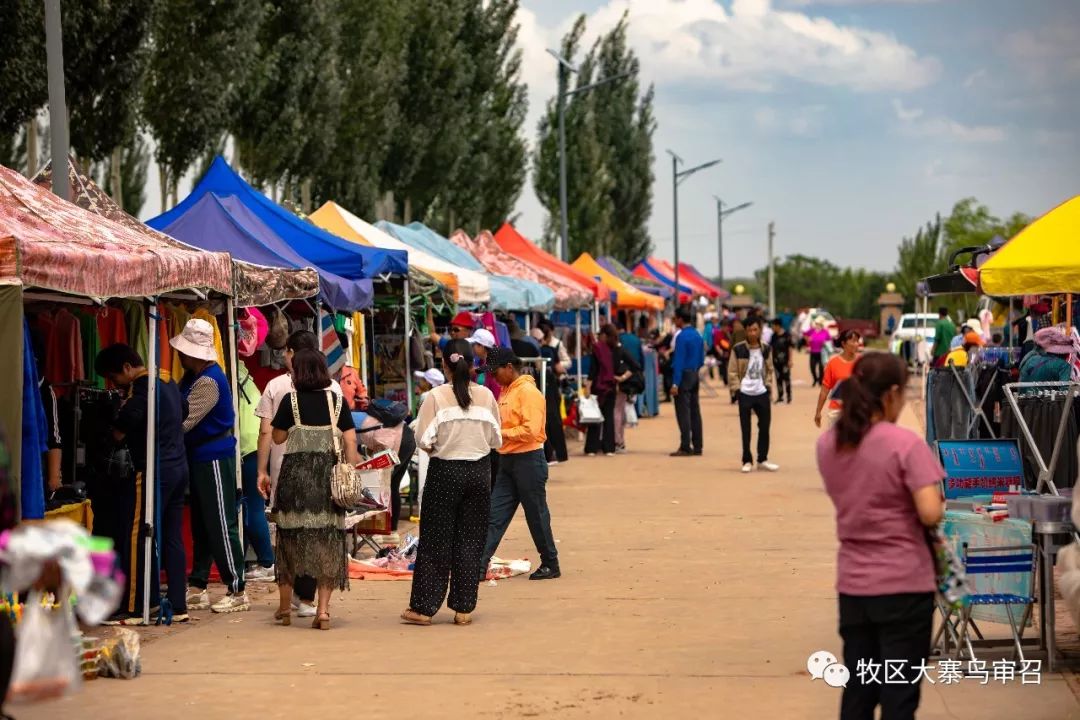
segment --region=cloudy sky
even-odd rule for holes
[[[523,0],[520,16],[525,78],[531,91],[527,135],[533,142],[542,108],[555,89],[556,67],[544,48],[555,47],[578,13],[588,14],[589,39],[613,26],[626,9],[630,12],[630,42],[641,59],[644,82],[657,85],[656,182],[651,231],[657,254],[670,259],[673,254],[670,147],[692,165],[720,157],[724,163],[688,179],[680,188],[680,255],[711,276],[717,269],[715,194],[732,203],[755,202],[725,223],[725,275],[746,275],[765,264],[766,224],[776,221],[778,255],[798,252],[824,257],[840,264],[887,270],[894,266],[898,240],[962,197],[975,196],[1001,216],[1017,210],[1038,215],[1080,190],[1080,0],[568,0]],[[520,229],[538,238],[545,214],[529,185],[519,201]]]

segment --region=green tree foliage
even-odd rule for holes
[[[122,150],[120,170],[123,208],[130,215],[138,217],[146,200],[145,190],[150,154],[147,142],[141,135],[135,134]],[[116,194],[112,186],[111,157],[103,171],[105,191],[115,198]]]
[[[591,93],[580,93],[567,100],[565,116],[567,178],[568,249],[571,261],[584,251],[597,253],[600,248],[610,247],[614,212],[610,195],[615,181],[605,162],[605,150],[598,138],[594,108],[596,96]],[[558,121],[557,97],[548,102],[547,112],[540,122],[538,143],[534,164],[534,183],[539,200],[548,211],[544,234],[545,245],[550,249],[558,248],[561,226],[559,188]],[[564,58],[573,59],[577,54],[585,28],[585,16],[581,15],[563,39],[560,50]],[[575,87],[582,87],[590,82],[592,64],[582,63]]]
[[[437,219],[429,209],[428,218],[437,226],[453,230],[450,224],[459,224],[473,232],[486,228],[496,228],[511,215],[525,181],[526,145],[520,131],[527,113],[527,88],[520,80],[521,52],[517,45],[519,27],[514,19],[520,4],[518,0],[494,0],[485,3],[475,1],[468,3],[459,41],[472,61],[472,76],[467,91],[469,100],[468,121],[465,128],[467,148],[456,167],[454,177],[440,192],[438,204],[444,217]]]
[[[1031,218],[1021,213],[1016,213],[1004,220],[993,215],[987,206],[981,204],[972,196],[956,203],[943,225],[944,239],[944,261],[947,263],[952,253],[962,248],[984,246],[997,236],[1010,239],[1031,222]]]
[[[254,55],[255,34],[260,24],[262,3],[257,0],[236,0],[207,2],[203,0],[157,0],[151,20],[148,75],[144,92],[143,115],[155,138],[157,162],[165,169],[168,181],[174,183],[200,155],[219,142],[231,126]]]
[[[890,281],[886,274],[861,269],[841,268],[826,260],[802,255],[792,255],[776,262],[775,267],[776,304],[778,308],[823,307],[839,318],[866,319],[878,319],[877,299]],[[756,271],[754,283],[761,293],[767,292],[768,282],[768,269]]]
[[[257,183],[274,183],[287,177],[299,182],[314,176],[333,151],[335,126],[340,110],[341,91],[337,60],[340,18],[338,0],[316,0],[300,3],[283,0],[265,2],[266,15],[258,30],[253,70],[241,92],[241,100],[233,130],[240,152],[240,163]]]
[[[322,170],[314,175],[314,195],[319,198],[334,200],[362,217],[373,217],[381,191],[385,190],[383,168],[388,164],[392,137],[401,123],[399,96],[405,90],[406,62],[406,36],[409,31],[409,3],[402,0],[366,0],[362,2],[343,2],[341,9],[341,24],[338,60],[342,91],[341,109],[333,131],[335,150],[325,158]]]
[[[39,0],[4,0],[0,5],[0,92],[0,144],[13,146],[15,132],[35,114],[47,101],[47,84],[43,71],[45,64],[43,3]],[[7,160],[12,156],[9,149]]]
[[[598,40],[582,60],[572,88],[580,88],[606,78],[628,73],[629,77],[569,97],[565,112],[567,164],[569,251],[572,258],[585,251],[595,254],[612,254],[625,263],[634,263],[650,252],[652,246],[646,225],[652,209],[652,136],[655,130],[652,87],[641,95],[638,77],[641,65],[627,43],[628,16],[624,15],[613,30]],[[541,121],[534,165],[534,181],[539,198],[549,212],[545,227],[545,242],[551,247],[557,244],[560,232],[558,132],[557,97],[549,101],[547,114]],[[585,28],[585,17],[581,15],[562,42],[562,56],[572,59],[577,54]]]
[[[943,237],[941,216],[937,215],[933,221],[918,229],[914,236],[903,238],[898,248],[898,260],[893,276],[898,292],[904,296],[906,308],[910,310],[915,307],[917,283],[929,276],[942,272],[945,264],[945,249]]]

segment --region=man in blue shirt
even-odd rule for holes
[[[701,335],[692,324],[692,316],[688,310],[681,308],[676,313],[675,323],[678,330],[674,345],[672,368],[673,383],[671,393],[675,397],[676,412],[680,433],[680,445],[677,451],[670,454],[674,457],[701,455],[703,446],[703,435],[699,396],[700,382],[699,372],[704,363],[704,343]]]

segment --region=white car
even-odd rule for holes
[[[808,334],[815,319],[821,317],[825,322],[825,327],[830,334],[831,338],[835,340],[839,334],[838,324],[830,312],[821,308],[811,308],[800,314],[801,322],[797,334],[799,340]]]
[[[914,362],[918,358],[922,358],[922,354],[914,352],[921,349],[924,353],[928,353],[929,349],[933,344],[935,337],[935,327],[939,319],[938,314],[910,313],[902,315],[898,324],[892,335],[890,349],[895,354],[902,355],[910,362]]]

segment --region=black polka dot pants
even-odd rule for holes
[[[429,465],[424,491],[419,543],[412,584],[410,608],[424,615],[433,616],[440,608],[449,588],[448,607],[456,612],[471,613],[476,607],[481,561],[487,532],[490,503],[490,460],[486,457],[477,461],[454,461],[432,458]]]

